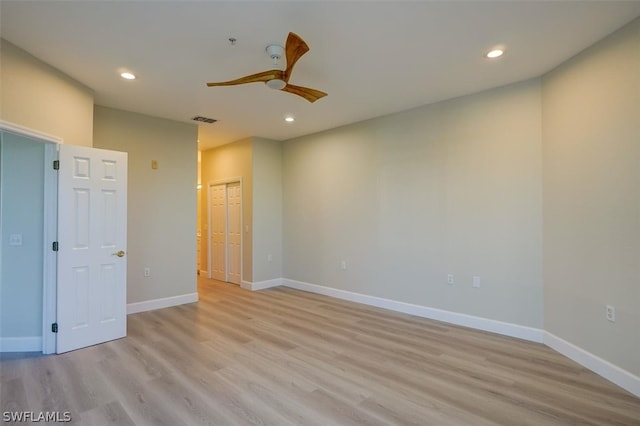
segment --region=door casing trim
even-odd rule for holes
[[[55,136],[0,119],[0,131],[7,132],[27,137],[35,141],[45,143],[44,168],[44,180],[43,184],[44,192],[43,231],[43,288],[42,323],[42,353],[47,354],[56,353],[56,336],[51,330],[51,324],[56,322],[57,314],[56,310],[57,266],[57,256],[50,245],[57,240],[57,172],[53,170],[52,163],[57,159],[58,146],[63,143],[63,139]]]

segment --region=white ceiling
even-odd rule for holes
[[[501,1],[376,2],[270,1],[247,2],[241,1],[137,1],[0,1],[1,36],[93,89],[96,104],[187,122],[196,114],[216,118],[218,123],[201,125],[202,149],[252,136],[283,140],[539,76],[640,15],[640,1],[557,1],[553,2]],[[205,82],[232,79],[271,68],[271,61],[264,51],[267,43],[283,43],[289,31],[297,32],[312,48],[296,65],[290,83],[320,89],[330,95],[312,104],[297,96],[271,90],[260,82],[242,86],[207,88]],[[481,55],[495,45],[504,45],[507,53],[501,60],[489,61]],[[135,81],[125,81],[118,76],[124,68],[139,76]],[[283,119],[288,113],[297,117],[294,124],[285,123]],[[231,37],[238,39],[234,47],[227,41]]]

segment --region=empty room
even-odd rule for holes
[[[0,408],[3,424],[156,425],[294,424],[299,425],[640,425],[640,1],[1,1],[0,8]]]

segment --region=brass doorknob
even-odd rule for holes
[[[115,253],[112,253],[112,255],[115,255],[121,258],[122,257],[124,257],[125,253],[125,251],[121,250]]]

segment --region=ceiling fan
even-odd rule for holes
[[[297,34],[290,32],[287,38],[285,47],[275,44],[267,45],[266,50],[267,54],[272,58],[274,67],[277,67],[279,60],[284,52],[286,55],[287,68],[283,71],[277,68],[243,77],[233,80],[222,82],[212,82],[206,84],[210,87],[221,86],[227,86],[258,82],[264,82],[269,87],[273,89],[280,90],[300,96],[312,103],[328,94],[311,88],[293,85],[288,83],[295,64],[305,53],[309,51],[309,47]]]

